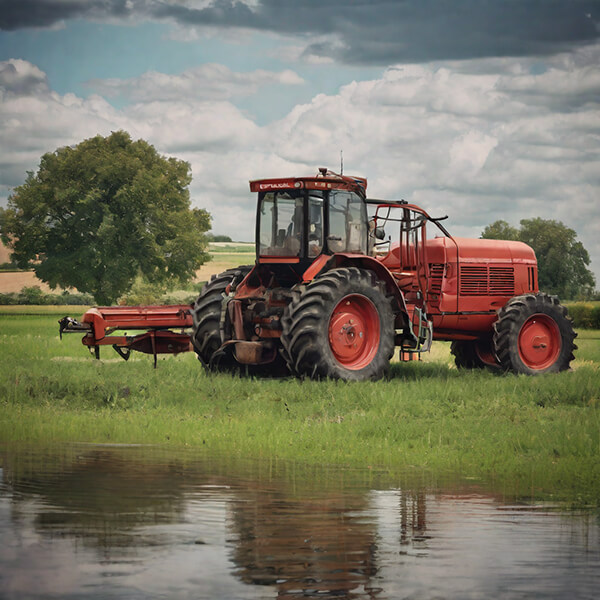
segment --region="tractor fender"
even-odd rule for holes
[[[375,273],[377,279],[384,282],[388,293],[392,295],[397,305],[395,312],[401,311],[408,316],[408,311],[403,293],[397,284],[391,272],[381,262],[370,256],[360,254],[346,253],[337,253],[333,255],[320,255],[303,274],[303,283],[307,283],[325,272],[335,268],[352,266],[371,271]]]

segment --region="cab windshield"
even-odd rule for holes
[[[325,250],[330,253],[345,252],[367,254],[368,236],[366,206],[363,200],[354,193],[342,190],[333,190],[326,192],[311,190],[287,190],[262,193],[259,197],[259,255],[264,256],[293,257],[315,257]]]

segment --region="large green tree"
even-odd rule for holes
[[[97,302],[104,304],[112,303],[129,289],[136,276],[140,273],[151,282],[159,284],[188,280],[208,257],[205,232],[210,229],[210,216],[204,209],[191,209],[188,187],[191,181],[189,163],[159,155],[153,146],[142,140],[132,141],[128,133],[119,130],[106,137],[98,136],[83,141],[76,146],[60,148],[43,156],[37,173],[29,172],[25,183],[14,189],[1,216],[2,239],[12,250],[12,257],[20,267],[33,267],[38,278],[52,286],[71,287],[93,294]]]
[[[482,233],[482,238],[517,240],[524,242],[534,249],[538,262],[538,277],[540,290],[555,294],[564,299],[587,298],[593,293],[595,285],[595,277],[588,268],[590,261],[589,254],[577,237],[576,232],[559,221],[533,218],[520,220],[520,228],[511,227],[506,221],[499,220],[486,227]]]

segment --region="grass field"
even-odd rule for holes
[[[163,358],[154,371],[151,356],[136,354],[126,363],[110,349],[104,349],[101,362],[92,359],[76,334],[59,341],[57,318],[66,312],[62,306],[58,312],[39,315],[0,314],[0,441],[48,444],[69,441],[154,444],[197,447],[223,454],[300,460],[309,464],[340,464],[400,471],[424,469],[433,473],[453,473],[488,480],[506,492],[563,500],[579,505],[600,503],[600,330],[580,332],[577,357],[570,372],[533,378],[458,371],[453,366],[447,344],[435,343],[432,353],[419,363],[393,364],[388,380],[360,383],[298,381],[294,379],[257,379],[205,373],[192,354]]]

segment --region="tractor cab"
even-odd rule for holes
[[[368,254],[368,223],[365,199],[366,183],[365,179],[334,174],[326,169],[321,169],[316,177],[259,180],[250,182],[251,191],[258,192],[256,235],[257,263],[297,265],[299,270],[303,271],[322,254],[330,255],[337,253]]]

